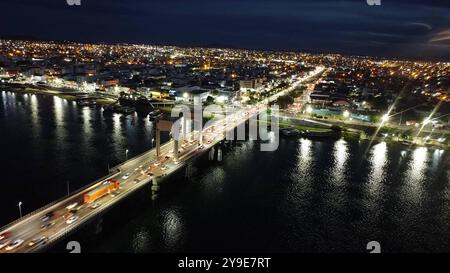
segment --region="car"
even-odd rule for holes
[[[152,177],[154,174],[151,172],[147,172],[146,174],[148,177]]]
[[[5,232],[1,234],[0,235],[0,241],[7,239],[10,237],[10,232]]]
[[[51,211],[40,217],[41,222],[46,222],[50,220],[54,215],[54,213],[55,212]]]
[[[129,172],[128,174],[127,172],[122,178],[123,180],[127,180],[130,176]]]
[[[47,215],[43,215],[45,216],[40,217],[41,222],[45,222],[49,220],[51,218]]]
[[[204,149],[204,145],[201,145],[197,148],[200,150]]]
[[[73,203],[70,205],[65,208],[70,211],[71,210],[76,208],[78,204],[76,201],[75,203]]]
[[[134,171],[138,171],[140,169],[138,167],[134,169]]]
[[[156,162],[155,161],[154,166],[159,166],[160,164],[160,162]]]
[[[71,224],[72,224],[78,220],[80,218],[77,216],[73,216],[69,218],[66,222],[66,223],[70,225]]]
[[[45,214],[45,215],[40,218],[42,222],[45,222],[51,219],[54,215],[54,211],[51,211]]]
[[[48,242],[48,238],[44,236],[42,236],[31,240],[28,244],[29,247],[32,247],[37,245],[46,244]]]
[[[114,197],[120,194],[121,192],[117,190],[117,191],[111,193],[110,196],[113,197]]]
[[[162,169],[163,171],[168,169],[166,165],[162,165],[161,167],[161,171]]]
[[[5,241],[0,241],[0,249],[2,249],[10,243],[10,241],[8,240],[3,240]]]
[[[136,184],[140,182],[140,179],[134,179],[134,184]]]
[[[53,226],[54,225],[56,224],[53,222],[47,222],[41,225],[41,230],[44,230],[49,228]]]
[[[91,209],[95,209],[101,206],[101,203],[97,202],[93,203],[90,207]]]
[[[23,244],[24,240],[21,239],[17,239],[15,240],[9,244],[8,245],[5,249],[6,251],[10,251],[13,250]]]

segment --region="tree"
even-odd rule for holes
[[[286,96],[280,96],[277,100],[277,102],[280,108],[283,109],[287,108],[290,104],[294,103],[294,99],[290,96],[288,95],[284,95]]]

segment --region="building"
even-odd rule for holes
[[[239,87],[241,92],[257,91],[257,92],[262,90],[263,86],[263,79],[251,79],[247,80],[240,80],[239,83]]]
[[[200,87],[196,86],[184,86],[186,87],[181,87],[177,89],[176,90],[176,101],[192,102],[195,104],[200,104],[206,101],[207,97],[211,95],[209,90],[201,89]]]
[[[310,103],[313,104],[328,105],[332,103],[333,102],[329,93],[326,93],[318,91],[315,91],[310,94]]]

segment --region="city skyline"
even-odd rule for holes
[[[125,4],[118,1],[81,1],[81,6],[70,6],[64,1],[54,0],[35,3],[28,1],[10,2],[4,6],[5,14],[0,21],[5,26],[0,34],[1,37],[32,37],[44,40],[67,40],[80,42],[113,43],[153,44],[202,47],[209,46],[232,48],[320,53],[338,53],[348,55],[362,55],[391,58],[405,58],[417,60],[438,60],[445,61],[450,59],[450,40],[449,36],[450,22],[448,5],[439,1],[429,1],[425,3],[418,1],[382,1],[380,6],[370,6],[363,0],[337,1],[220,1],[192,1],[188,4],[178,1],[133,1],[133,4]],[[23,16],[15,16],[19,9]]]

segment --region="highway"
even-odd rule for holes
[[[202,141],[199,140],[199,132],[195,131],[189,134],[179,144],[179,155],[177,161],[173,155],[174,141],[172,140],[162,146],[160,158],[156,158],[156,148],[129,160],[113,169],[111,174],[75,192],[70,195],[47,206],[31,213],[0,229],[0,253],[14,253],[37,252],[45,250],[47,246],[53,244],[63,237],[81,227],[85,223],[94,219],[108,209],[148,183],[155,183],[186,165],[190,160],[199,156],[224,139],[227,131],[232,130],[250,118],[258,114],[266,109],[267,102],[275,100],[281,95],[285,94],[294,89],[300,84],[312,78],[323,71],[323,68],[317,68],[313,74],[300,79],[289,88],[253,106],[244,106],[224,118],[216,121],[202,131]],[[120,188],[107,193],[92,203],[84,204],[84,195],[104,185],[113,180],[117,180],[120,184]]]

